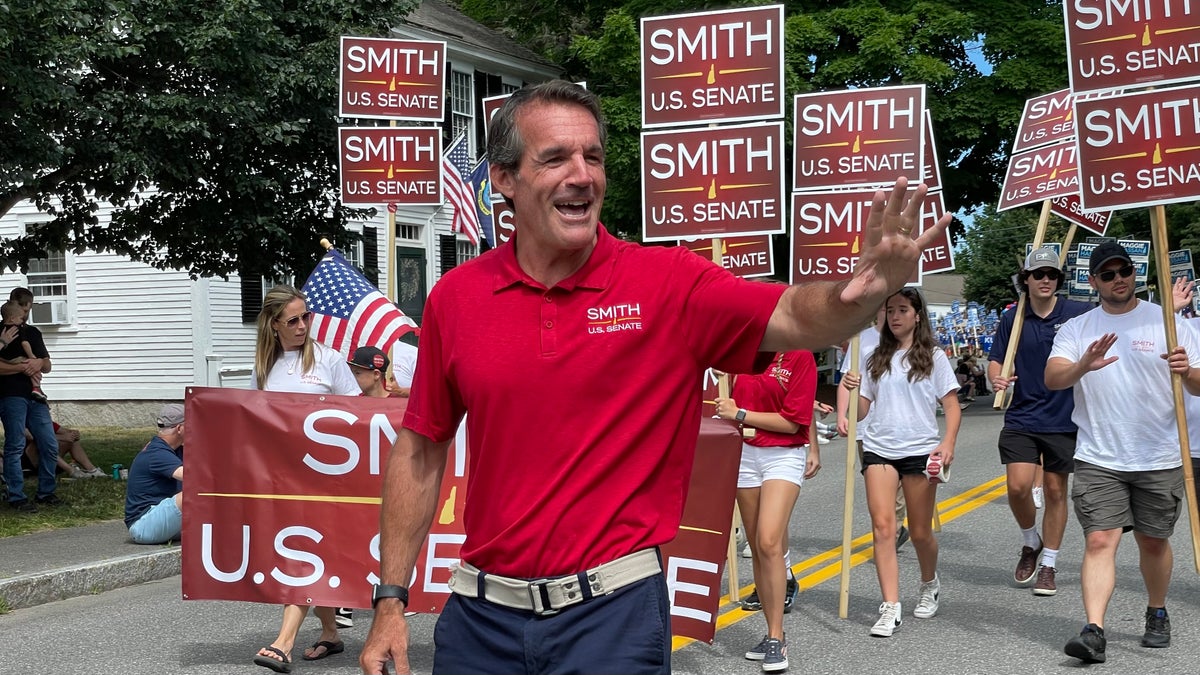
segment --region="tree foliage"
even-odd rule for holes
[[[386,35],[416,1],[352,0],[221,0],[213,3],[165,0],[9,0],[0,19],[0,205],[0,216],[27,198],[55,218],[24,237],[0,243],[0,257],[11,267],[52,248],[116,251],[159,267],[185,268],[195,275],[226,274],[238,268],[268,274],[312,266],[320,236],[342,232],[348,213],[337,200],[337,59],[340,34]],[[96,215],[102,201],[115,205],[111,225],[102,228]]]

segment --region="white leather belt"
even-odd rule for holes
[[[606,595],[632,583],[661,573],[661,567],[656,549],[644,549],[578,574],[532,581],[487,574],[467,563],[461,562],[453,568],[449,585],[453,592],[464,597],[478,598],[482,589],[483,599],[496,604],[516,609],[531,611],[539,615],[549,615],[597,596]]]

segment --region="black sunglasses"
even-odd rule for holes
[[[296,327],[298,323],[302,321],[306,323],[310,321],[312,315],[311,311],[307,311],[302,314],[292,317],[283,321],[288,328],[292,328]]]
[[[1039,281],[1049,278],[1052,280],[1057,280],[1063,277],[1059,270],[1042,268],[1028,272],[1027,275]]]
[[[1122,278],[1128,278],[1134,273],[1135,269],[1133,265],[1126,265],[1117,269],[1100,272],[1096,274],[1097,278],[1106,283],[1111,282],[1119,275]]]

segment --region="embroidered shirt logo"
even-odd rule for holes
[[[1133,352],[1153,353],[1155,350],[1155,340],[1136,339],[1131,341],[1130,348]]]
[[[643,318],[641,312],[640,303],[613,304],[605,307],[593,307],[587,309],[588,334],[599,334],[633,330],[639,331],[643,329]]]

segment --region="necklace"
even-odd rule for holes
[[[288,366],[287,368],[287,372],[289,375],[294,374],[295,368],[298,363],[300,359],[300,352],[296,351],[296,356]],[[285,357],[285,364],[286,362],[286,355]]]

